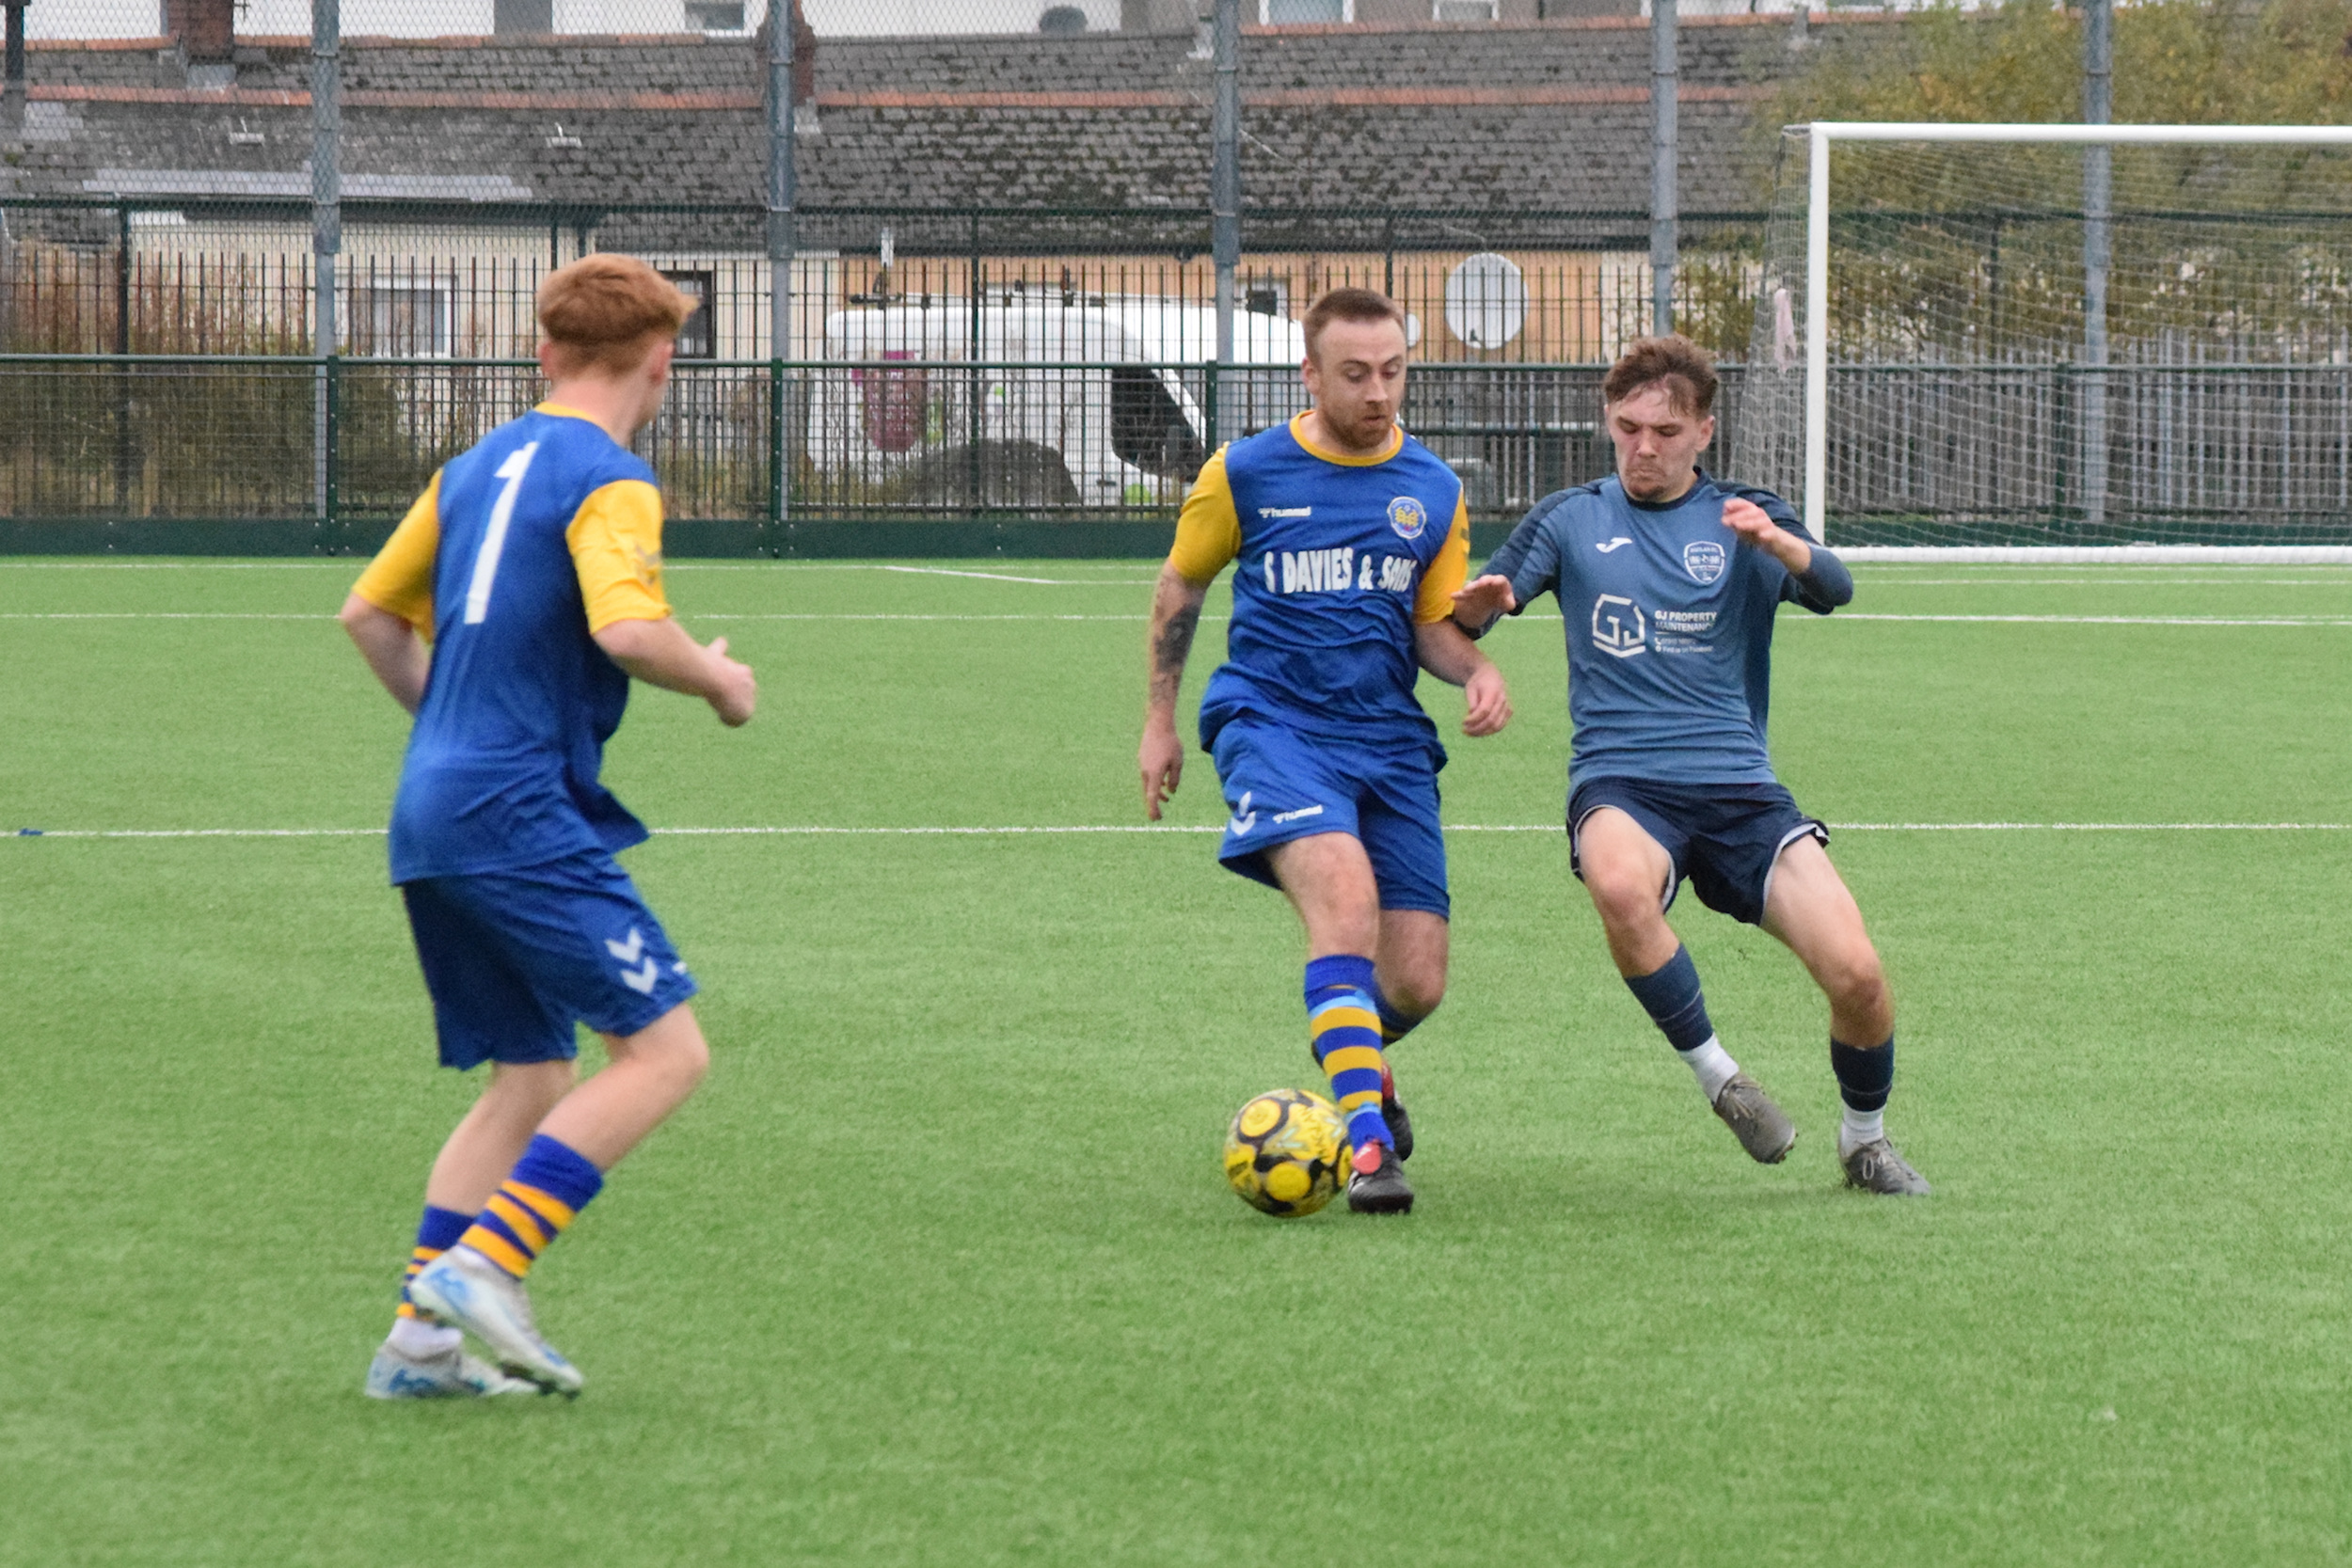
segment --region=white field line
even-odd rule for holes
[[[1917,623],[2270,627],[2352,627],[2352,616],[2276,616],[2265,617],[1921,613],[1842,611],[1829,618],[1799,614],[1782,618],[1790,624],[1804,625],[1820,621]],[[791,623],[1097,623],[1143,625],[1149,618],[1141,614],[1032,613],[878,612],[707,612],[680,616],[682,624],[758,622]],[[115,620],[330,622],[337,617],[322,613],[224,612],[0,611],[0,621],[111,621]],[[1516,619],[1526,622],[1555,623],[1563,618],[1551,612],[1532,612]],[[1225,624],[1229,616],[1203,615],[1200,624]]]
[[[2352,626],[2352,617],[2317,615],[2254,617],[2136,615],[2105,615],[1860,612],[1841,610],[1830,617],[1795,616],[1797,622],[1830,620],[1871,622],[2155,626]]]
[[[1113,835],[1189,835],[1223,833],[1221,825],[1100,824],[1089,825],[847,827],[812,825],[783,826],[681,827],[653,829],[655,836],[793,837],[993,837]],[[1833,832],[2352,832],[2352,823],[2280,822],[1859,822],[1829,824]],[[383,828],[242,828],[114,830],[20,828],[0,836],[77,839],[252,839],[384,837]],[[1562,833],[1561,823],[1536,824],[1449,824],[1442,831],[1451,833]]]

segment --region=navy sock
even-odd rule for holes
[[[1894,1039],[1892,1035],[1879,1046],[1866,1049],[1848,1046],[1832,1037],[1830,1049],[1832,1064],[1844,1104],[1860,1113],[1880,1112],[1889,1098],[1894,1069]]]
[[[1626,978],[1625,983],[1677,1052],[1690,1052],[1705,1044],[1715,1033],[1705,1006],[1702,988],[1694,965],[1684,947],[1678,945],[1672,958],[1652,974]]]
[[[411,1258],[404,1275],[402,1294],[396,1313],[401,1317],[414,1319],[417,1315],[406,1294],[406,1283],[449,1247],[454,1245],[473,1222],[473,1215],[428,1205],[423,1211]]]

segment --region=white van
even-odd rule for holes
[[[986,295],[977,309],[978,354],[970,353],[976,312],[967,297],[937,296],[834,312],[826,319],[824,358],[844,368],[819,373],[809,393],[808,456],[822,484],[900,504],[1101,508],[1156,507],[1178,500],[1208,454],[1205,360],[1214,355],[1216,314],[1210,308],[1158,297],[1023,292]],[[1228,374],[1219,441],[1286,420],[1307,405],[1297,368],[1304,356],[1303,330],[1288,318],[1235,311],[1233,362],[1254,368]]]

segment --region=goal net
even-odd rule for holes
[[[2352,546],[2352,129],[1845,124],[1791,127],[1786,134],[1729,473],[1786,494],[1827,542],[1852,546]]]

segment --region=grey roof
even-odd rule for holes
[[[1361,204],[1440,208],[1644,209],[1648,193],[1648,30],[1637,19],[1492,24],[1250,29],[1243,41],[1245,201],[1253,206]],[[662,201],[757,204],[765,184],[764,67],[751,41],[690,38],[345,40],[343,187],[347,196],[603,203]],[[819,134],[800,142],[799,198],[803,204],[1204,206],[1208,198],[1210,71],[1187,35],[1094,34],[1089,36],[824,40],[817,66]],[[232,88],[195,88],[168,47],[33,46],[29,56],[34,100],[24,134],[0,133],[0,194],[307,197],[311,134],[305,40],[246,39]],[[1683,26],[1682,204],[1691,211],[1756,206],[1770,141],[1754,135],[1753,104],[1788,60],[1785,19],[1706,18]],[[1830,46],[1857,24],[1815,22],[1813,35]]]

